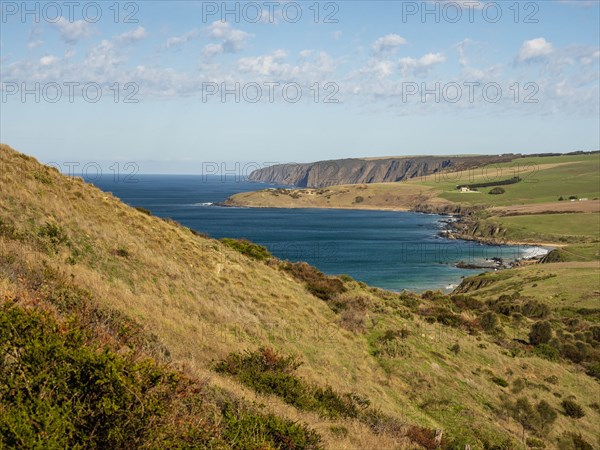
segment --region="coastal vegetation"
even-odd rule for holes
[[[591,393],[598,392],[600,321],[597,259],[576,259],[594,255],[595,233],[581,228],[582,241],[568,241],[549,261],[465,278],[453,294],[392,292],[369,286],[350,277],[326,275],[305,263],[277,260],[262,247],[245,241],[211,239],[180,225],[132,208],[77,178],[69,178],[4,145],[0,149],[0,343],[3,353],[0,375],[0,425],[3,446],[24,448],[42,446],[97,448],[108,442],[119,448],[364,449],[368,448],[449,449],[599,448],[600,405]],[[303,203],[310,194],[322,200],[341,198],[356,206],[376,207],[374,199],[394,201],[398,187],[386,185],[349,186],[297,191],[297,199],[285,193],[261,192],[263,197]],[[584,175],[590,154],[547,160],[556,169],[577,165],[579,189],[560,180],[561,189],[592,201],[596,195]],[[443,209],[457,206],[425,184],[407,182],[399,186],[417,195],[404,205],[429,204]],[[490,207],[514,196],[524,181],[504,186],[506,194],[468,196],[461,208],[489,197]],[[511,219],[505,207],[477,220]],[[575,212],[564,216],[593,216],[595,212]],[[569,261],[571,247],[582,250]],[[557,234],[550,226],[536,232]],[[450,195],[460,196],[453,181]]]

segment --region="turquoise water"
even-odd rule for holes
[[[531,248],[512,246],[490,246],[471,242],[448,240],[437,236],[443,225],[440,221],[447,217],[406,212],[306,209],[262,209],[218,207],[210,204],[222,201],[234,193],[261,189],[264,185],[232,179],[223,180],[219,177],[156,175],[136,175],[135,182],[117,182],[108,176],[93,182],[96,186],[117,196],[132,206],[142,206],[158,216],[171,218],[189,227],[217,238],[224,237],[246,238],[267,247],[275,256],[295,261],[305,261],[330,274],[347,274],[371,285],[397,291],[405,289],[419,291],[430,289],[449,290],[460,282],[462,277],[480,273],[482,269],[470,270],[453,267],[459,261],[473,263],[482,262],[487,258],[497,257],[515,259],[531,253]]]

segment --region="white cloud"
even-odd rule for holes
[[[580,60],[581,64],[585,65],[589,65],[594,63],[596,60],[600,59],[600,50],[595,51],[589,55],[581,57]]]
[[[406,43],[406,39],[396,34],[389,34],[378,39],[373,43],[372,48],[374,53],[378,54],[396,49],[398,47]]]
[[[339,40],[342,36],[343,32],[340,30],[337,31],[333,32],[332,31],[331,36],[332,36],[334,40]]]
[[[54,24],[58,29],[60,34],[61,39],[70,44],[75,44],[80,40],[91,36],[92,30],[90,23],[84,20],[79,20],[71,22],[61,16]]]
[[[522,62],[533,59],[544,57],[550,55],[554,50],[552,44],[542,37],[526,41],[522,45],[519,54],[519,61]]]
[[[59,58],[53,55],[48,55],[41,58],[40,58],[39,62],[41,66],[48,66],[53,64],[58,61]]]
[[[140,26],[137,28],[124,33],[116,37],[115,40],[118,42],[127,44],[138,41],[145,38],[148,34],[144,28]]]
[[[254,74],[269,76],[276,75],[280,75],[285,71],[286,67],[283,63],[287,55],[285,51],[281,50],[277,50],[270,54],[256,57],[249,57],[241,58],[238,62],[238,70],[245,72],[256,73]]]
[[[428,53],[418,59],[409,57],[403,58],[400,59],[400,66],[403,76],[411,72],[420,75],[426,75],[433,67],[446,61],[446,57],[440,53]]]
[[[374,63],[371,67],[373,73],[379,78],[385,78],[392,74],[394,65],[393,61],[385,60],[383,61],[378,61]]]
[[[40,40],[34,40],[36,41],[32,41],[28,42],[27,47],[29,49],[34,49],[39,47],[43,45],[44,43],[44,41]]]
[[[245,32],[241,30],[232,28],[228,23],[221,21],[215,21],[206,29],[210,37],[221,42],[220,43],[207,45],[204,49],[204,55],[210,58],[222,53],[235,53],[241,51],[245,42],[245,41],[254,35]]]
[[[165,48],[171,48],[179,46],[190,41],[195,38],[198,34],[198,29],[195,28],[190,31],[178,36],[173,36],[168,38],[165,44]]]
[[[108,73],[116,66],[122,63],[124,59],[120,54],[112,41],[102,40],[97,46],[92,48],[87,54],[84,63],[85,67],[93,70],[97,73]]]

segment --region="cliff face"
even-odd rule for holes
[[[249,181],[264,182],[301,187],[318,188],[337,185],[388,182],[396,182],[438,173],[442,171],[451,171],[462,170],[487,164],[513,160],[517,155],[505,156],[425,157],[390,158],[384,159],[348,159],[324,161],[300,164],[281,164],[253,171],[249,176]]]

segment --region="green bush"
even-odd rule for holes
[[[106,348],[96,348],[87,345],[85,335],[77,328],[62,329],[48,314],[5,304],[0,309],[0,352],[4,357],[3,370],[0,370],[0,442],[7,447],[35,448],[42,444],[47,448],[85,447],[123,448],[140,446],[153,429],[154,424],[165,412],[169,397],[173,395],[178,379],[174,373],[165,372],[149,360],[134,361],[123,357]]]
[[[61,227],[55,224],[51,223],[47,223],[38,229],[37,234],[41,240],[44,247],[46,251],[53,253],[57,253],[60,246],[67,244],[69,242],[68,238],[66,234]]]
[[[306,425],[283,419],[272,414],[262,415],[230,403],[225,403],[221,411],[224,427],[223,436],[227,442],[231,443],[233,448],[241,450],[270,449],[291,450],[317,450],[322,448],[320,435]]]
[[[505,193],[506,192],[504,188],[499,187],[495,187],[489,191],[489,194],[494,195],[500,195]]]
[[[550,313],[550,309],[547,305],[535,300],[529,300],[522,305],[521,311],[524,315],[530,318],[541,319],[548,317]]]
[[[545,344],[549,342],[552,338],[552,328],[549,322],[545,321],[540,321],[534,323],[531,327],[529,335],[529,339],[532,345],[536,345]]]
[[[277,395],[285,402],[303,410],[315,411],[325,417],[349,417],[356,418],[362,410],[368,406],[369,402],[355,394],[337,394],[329,385],[324,388],[309,384],[293,373],[302,363],[294,356],[282,356],[270,348],[264,347],[255,352],[231,353],[225,360],[218,362],[215,366],[216,371],[234,376],[242,383],[261,393]]]
[[[569,399],[566,399],[561,402],[561,406],[563,407],[565,415],[572,418],[577,419],[584,417],[585,413],[582,406],[577,403],[573,400]]]
[[[266,247],[256,244],[244,239],[222,238],[224,239],[219,240],[225,245],[239,252],[244,255],[257,260],[261,261],[265,261],[271,259],[272,257],[271,253],[267,249]]]
[[[547,344],[538,344],[533,350],[533,354],[534,354],[544,359],[551,361],[558,361],[560,358],[560,351],[551,345]]]
[[[497,315],[490,311],[483,313],[479,318],[479,323],[484,331],[491,333],[495,332],[498,328],[499,322]]]
[[[321,448],[320,436],[305,425],[271,415],[243,405],[224,394],[216,396],[213,389],[159,365],[138,351],[119,355],[98,342],[88,320],[78,316],[81,305],[71,302],[71,316],[67,322],[59,322],[47,312],[24,308],[10,301],[0,305],[0,448],[176,448],[297,449],[316,450]],[[111,323],[118,330],[113,335],[119,345],[130,344],[131,326],[116,316]],[[88,305],[89,320],[109,324]],[[220,411],[214,402],[219,397]]]

